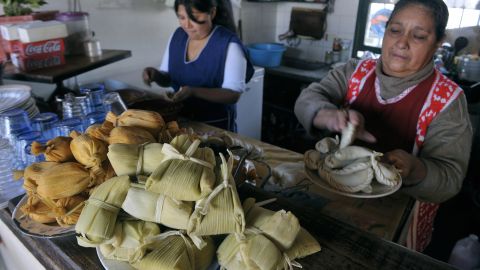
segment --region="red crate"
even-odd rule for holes
[[[64,54],[65,48],[63,38],[58,39],[54,39],[35,42],[29,43],[24,43],[18,42],[18,51],[13,51],[19,53],[23,57],[28,57],[44,55],[60,54]]]
[[[12,54],[11,56],[13,64],[22,70],[28,71],[45,68],[50,67],[59,66],[65,64],[65,58],[62,52],[56,54],[38,55],[30,57],[24,57],[19,54]]]

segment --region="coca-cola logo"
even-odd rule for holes
[[[61,50],[61,41],[59,40],[55,40],[51,41],[48,41],[42,44],[28,44],[25,48],[25,55],[28,56],[46,53],[60,52]]]
[[[52,56],[42,59],[30,59],[26,61],[26,69],[29,70],[37,69],[42,68],[54,66],[62,64],[62,56]]]

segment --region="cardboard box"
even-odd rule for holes
[[[64,54],[65,48],[63,39],[51,39],[53,40],[48,40],[29,43],[24,43],[18,42],[18,44],[13,48],[17,50],[13,52],[19,53],[23,57],[30,57],[39,55],[60,54]]]
[[[56,21],[47,21],[45,22],[36,23],[18,27],[18,32],[19,38],[22,43],[28,43],[40,41],[67,37],[68,34],[66,26],[64,23]]]
[[[65,64],[65,58],[63,54],[64,53],[58,54],[37,55],[32,57],[23,57],[19,54],[13,53],[11,55],[12,63],[19,68],[24,71],[29,71],[34,70],[51,67],[59,66]]]

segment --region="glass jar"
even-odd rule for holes
[[[65,39],[65,55],[82,55],[85,53],[84,48],[84,42],[91,38],[91,33],[89,25],[89,14],[85,12],[64,12],[56,14],[56,20],[65,23],[68,31],[68,35]]]

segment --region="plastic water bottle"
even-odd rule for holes
[[[450,264],[462,270],[472,270],[480,267],[480,243],[477,236],[472,234],[467,237],[457,241],[453,249],[449,259],[449,264]]]

